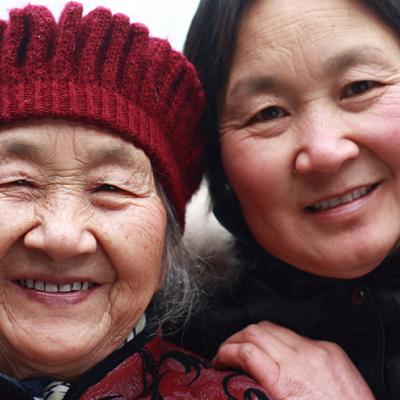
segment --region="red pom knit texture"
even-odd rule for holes
[[[194,68],[182,55],[172,49],[167,41],[150,37],[146,26],[136,23],[130,23],[129,18],[121,14],[112,15],[108,9],[100,7],[84,16],[82,7],[79,3],[69,2],[57,23],[48,8],[30,5],[22,9],[10,10],[9,21],[0,21],[0,124],[37,118],[57,118],[78,121],[108,129],[121,135],[143,150],[151,160],[153,168],[176,211],[179,223],[183,226],[185,207],[189,199],[198,186],[201,178],[204,137],[201,133],[200,124],[204,103],[204,96]]]

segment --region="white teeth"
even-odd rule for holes
[[[87,282],[75,282],[68,284],[62,284],[58,285],[42,281],[37,281],[29,279],[22,279],[18,281],[21,285],[30,289],[33,289],[50,293],[65,293],[77,291],[85,291],[93,287],[93,283]]]
[[[323,211],[327,209],[332,208],[341,204],[347,203],[355,200],[367,194],[371,190],[373,186],[370,186],[361,188],[353,191],[342,196],[326,200],[323,201],[310,207],[314,211]]]
[[[341,197],[342,202],[345,203],[349,202],[353,200],[352,194],[350,193],[348,194],[347,194]]]
[[[72,285],[70,284],[61,284],[63,285],[59,285],[58,291],[61,292],[68,292],[72,291]]]
[[[42,281],[35,281],[34,285],[34,289],[41,291],[44,291],[45,289],[45,283]]]
[[[341,199],[339,198],[336,198],[328,200],[329,204],[330,207],[334,207],[340,204],[341,204]]]
[[[29,288],[34,288],[34,281],[29,279],[27,279],[26,282],[26,286]]]
[[[58,288],[57,285],[50,283],[46,283],[45,286],[45,290],[46,292],[50,292],[55,293],[53,292],[58,292]]]
[[[324,201],[322,202],[318,205],[315,207],[319,210],[324,210],[330,207],[329,203],[328,201]]]

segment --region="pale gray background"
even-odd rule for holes
[[[121,12],[129,16],[132,22],[141,22],[148,26],[152,35],[167,38],[175,49],[180,50],[182,49],[184,39],[186,34],[192,17],[197,7],[199,0],[92,0],[83,0],[79,3],[83,4],[85,14],[97,6],[101,5],[111,9],[112,13]],[[16,7],[22,7],[28,3],[33,4],[39,4],[47,6],[57,18],[67,0],[0,0],[0,19],[7,19],[8,15],[8,9]]]

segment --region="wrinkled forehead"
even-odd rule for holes
[[[230,71],[230,83],[249,79],[249,75],[259,74],[265,76],[290,74],[298,77],[299,72],[306,70],[314,75],[323,69],[324,74],[331,73],[333,68],[343,69],[352,64],[373,62],[383,57],[397,57],[400,50],[400,42],[397,34],[361,0],[299,0],[295,2],[288,0],[256,0],[250,6],[241,23]]]
[[[321,43],[329,50],[334,50],[338,40],[344,42],[359,39],[363,44],[367,33],[373,39],[382,40],[381,44],[386,45],[382,38],[386,35],[392,35],[396,36],[389,26],[363,1],[359,0],[298,0],[294,2],[287,0],[256,0],[250,6],[241,23],[236,47],[243,52],[247,49],[251,53],[251,44],[262,39],[262,45],[274,49],[280,49],[283,53],[288,46],[309,47],[314,46],[318,48]]]
[[[260,31],[267,31],[271,34],[272,40],[283,39],[293,40],[298,34],[305,31],[309,34],[314,31],[317,33],[327,33],[334,28],[344,29],[358,27],[367,27],[374,23],[373,28],[377,28],[376,23],[385,29],[386,24],[372,9],[365,0],[298,0],[295,2],[288,0],[253,0],[243,18],[240,25],[239,43],[244,34],[257,36]]]
[[[129,167],[146,167],[150,166],[150,161],[143,151],[113,132],[91,126],[59,120],[42,120],[7,126],[0,129],[0,158],[5,159],[20,159],[42,164],[70,159],[78,160],[82,165],[95,166],[102,164],[114,164]]]

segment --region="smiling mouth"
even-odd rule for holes
[[[367,195],[373,191],[377,188],[379,183],[371,185],[365,186],[348,193],[342,196],[334,197],[328,199],[312,205],[305,208],[308,211],[315,212],[319,212],[328,210],[339,206],[348,203],[352,202],[361,198]]]
[[[38,280],[24,279],[19,279],[17,282],[19,285],[25,288],[34,290],[42,292],[53,293],[69,293],[81,291],[86,291],[92,288],[95,284],[92,282],[74,282],[63,284],[56,284],[42,281]]]

